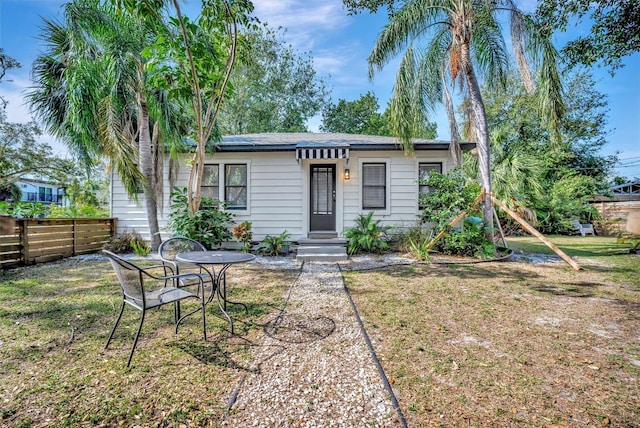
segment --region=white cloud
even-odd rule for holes
[[[252,2],[255,7],[254,13],[262,22],[266,22],[272,27],[282,27],[287,29],[287,40],[295,47],[303,51],[312,51],[317,45],[317,40],[321,40],[325,32],[336,31],[349,25],[350,19],[343,8],[341,0],[318,1],[296,0],[256,0]]]

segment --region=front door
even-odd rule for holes
[[[335,231],[335,217],[336,195],[335,184],[336,186],[336,169],[335,165],[311,165],[311,170],[310,209],[310,231]]]

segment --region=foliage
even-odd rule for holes
[[[231,81],[233,90],[222,106],[218,120],[218,125],[223,133],[233,135],[264,132],[306,132],[306,121],[317,113],[322,105],[326,104],[329,91],[324,80],[317,77],[312,57],[296,52],[291,45],[286,44],[280,31],[270,28],[265,24],[259,27],[250,27],[243,33],[239,47],[238,60],[233,70]]]
[[[462,228],[449,230],[435,245],[434,249],[444,254],[474,257],[485,259],[492,258],[495,254],[495,246],[485,238],[485,229],[482,222],[475,222],[471,221],[467,218],[464,219]]]
[[[449,119],[452,155],[456,164],[461,162],[459,142],[460,136],[452,98],[454,90],[459,91],[467,106],[466,110],[468,138],[476,142],[481,184],[488,194],[492,193],[490,145],[486,114],[480,89],[480,78],[496,86],[504,83],[504,77],[510,63],[503,36],[501,17],[506,14],[511,30],[511,43],[519,72],[529,92],[537,94],[543,117],[555,127],[563,114],[562,89],[556,65],[557,53],[547,33],[540,31],[530,14],[520,11],[512,0],[483,1],[464,0],[402,1],[398,9],[393,11],[394,0],[344,0],[350,10],[367,9],[374,11],[383,4],[390,7],[389,22],[381,31],[368,59],[370,76],[401,55],[390,105],[392,135],[397,136],[406,150],[413,151],[412,140],[424,119],[424,113],[433,111],[437,103],[444,106]],[[483,217],[490,230],[493,223],[493,213],[488,199],[484,205]],[[536,71],[530,68],[531,59],[535,62]],[[534,76],[540,78],[537,88]]]
[[[171,194],[171,204],[170,221],[168,226],[175,234],[187,237],[195,240],[201,243],[210,249],[219,245],[224,241],[230,240],[233,236],[229,229],[232,225],[234,214],[231,212],[223,210],[224,206],[218,202],[208,198],[203,198],[202,207],[194,214],[191,213],[188,206],[187,188],[174,188]]]
[[[242,244],[242,252],[248,252],[251,246],[253,235],[252,230],[252,222],[248,221],[245,221],[234,226],[232,232],[233,236]]]
[[[575,229],[571,222],[571,218],[579,218],[591,222],[599,216],[597,209],[587,203],[596,191],[599,183],[595,183],[588,177],[575,174],[568,174],[551,182],[545,188],[545,192],[537,196],[533,202],[538,220],[537,228],[540,232],[548,234],[553,233],[571,234]]]
[[[409,245],[411,252],[418,260],[423,261],[429,261],[430,259],[429,252],[430,250],[428,246],[431,240],[430,238],[422,238],[421,240],[417,240],[413,238],[409,238]]]
[[[446,174],[442,174],[435,171],[431,171],[428,177],[420,180],[421,184],[429,186],[429,192],[421,195],[420,202],[420,206],[424,207],[420,215],[421,221],[429,223],[435,223],[439,231],[446,227],[453,217],[457,216],[461,211],[468,211],[474,201],[480,193],[480,187],[476,184],[467,182],[460,169],[457,169]]]
[[[640,2],[632,0],[540,0],[536,14],[538,19],[550,27],[565,32],[570,22],[576,26],[584,20],[592,25],[588,35],[571,41],[562,49],[563,55],[571,66],[579,64],[590,66],[600,61],[613,72],[623,66],[622,59],[640,51]],[[589,12],[590,16],[585,18]]]
[[[259,251],[263,252],[268,255],[276,256],[282,251],[283,247],[287,242],[287,239],[290,237],[290,233],[285,229],[280,235],[276,236],[267,235],[262,242],[259,247]]]
[[[0,84],[2,81],[7,71],[14,68],[19,68],[22,66],[18,61],[4,53],[4,49],[0,47]],[[0,108],[5,109],[8,103],[1,95],[0,98]]]
[[[350,256],[359,252],[381,253],[388,248],[388,244],[385,239],[387,231],[387,228],[380,225],[380,220],[373,220],[374,211],[370,211],[367,215],[360,214],[356,220],[356,227],[347,229],[344,234],[348,240],[347,245],[347,251]]]
[[[24,123],[7,123],[4,111],[0,109],[0,185],[9,186],[24,175],[36,173],[41,177],[49,179],[59,183],[63,183],[78,172],[72,162],[54,155],[53,150],[47,143],[39,142],[35,138],[42,133],[34,122]]]
[[[112,239],[103,246],[103,249],[119,254],[130,253],[134,250],[138,255],[133,246],[137,247],[141,251],[148,246],[148,245],[137,231],[133,231],[129,232],[125,232],[113,237]]]
[[[93,204],[85,203],[78,203],[67,206],[58,206],[54,204],[50,205],[48,209],[47,217],[54,218],[104,218],[109,217],[109,210]]]
[[[146,242],[142,241],[143,242],[137,241],[131,241],[130,243],[131,247],[136,255],[141,256],[147,256],[151,252],[151,248]]]
[[[34,203],[21,201],[11,203],[4,201],[0,201],[0,213],[7,214],[17,218],[40,218],[45,217],[48,211],[48,207],[39,202]]]
[[[624,235],[620,233],[617,238],[616,243],[624,245],[625,244],[632,244],[628,251],[632,254],[636,254],[640,253],[640,236],[628,235]]]
[[[154,87],[167,92],[169,101],[190,106],[189,136],[196,142],[186,196],[189,210],[192,216],[198,215],[201,199],[201,187],[206,147],[215,134],[216,123],[223,101],[227,97],[231,76],[236,60],[239,25],[248,25],[251,21],[249,14],[253,12],[253,4],[247,0],[218,0],[202,2],[200,11],[193,20],[183,14],[178,0],[159,0],[151,4],[145,1],[112,0],[136,18],[155,23],[156,36],[154,42],[144,49],[143,56],[152,60],[145,63],[145,70],[149,75],[149,80]]]
[[[492,171],[495,196],[534,223],[540,221],[539,227],[547,233],[565,233],[572,230],[569,219],[575,217],[591,219],[594,211],[586,202],[593,195],[608,189],[607,178],[615,162],[616,156],[603,156],[598,153],[606,143],[607,102],[605,96],[594,89],[593,80],[587,72],[566,74],[568,92],[565,99],[566,113],[560,122],[556,139],[552,138],[552,129],[541,120],[536,100],[526,92],[515,76],[510,76],[505,87],[501,89],[484,86],[483,91],[488,121],[492,136]],[[464,166],[468,177],[477,177],[477,160],[467,155]],[[503,217],[502,222],[508,224],[512,223],[509,217]]]
[[[420,182],[429,186],[429,192],[424,194],[420,200],[420,205],[424,207],[420,217],[425,222],[435,223],[435,230],[439,231],[446,230],[445,236],[435,243],[434,249],[445,254],[481,257],[485,258],[491,256],[494,250],[493,244],[486,239],[486,227],[481,221],[474,221],[468,217],[464,219],[462,227],[458,229],[452,229],[449,225],[452,219],[465,210],[468,216],[479,213],[478,208],[470,209],[473,203],[480,193],[480,187],[474,183],[467,183],[460,169],[446,174],[442,174],[435,172],[431,172],[428,177]]]

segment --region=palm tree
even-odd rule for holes
[[[37,58],[33,67],[35,87],[28,97],[31,108],[51,133],[65,142],[72,152],[88,166],[93,165],[98,157],[106,155],[122,180],[129,194],[133,197],[142,188],[144,194],[152,248],[156,250],[161,241],[158,224],[158,200],[162,200],[161,173],[162,136],[166,141],[181,141],[177,136],[177,110],[162,91],[152,88],[147,81],[143,49],[153,41],[154,32],[141,21],[116,11],[113,7],[90,0],[77,0],[66,5],[63,23],[45,20],[41,38],[47,43],[47,51]]]
[[[452,148],[456,148],[459,137],[453,108],[452,93],[456,86],[468,100],[472,135],[477,145],[481,185],[487,193],[484,205],[484,222],[490,229],[493,225],[490,195],[492,190],[490,144],[486,115],[478,78],[483,78],[490,86],[503,83],[509,64],[504,38],[498,19],[500,15],[506,14],[510,22],[512,46],[520,74],[528,91],[539,93],[543,114],[555,126],[565,110],[561,101],[562,89],[556,66],[556,52],[547,34],[537,26],[531,16],[520,11],[513,0],[408,0],[401,8],[391,14],[389,23],[382,30],[368,59],[371,76],[404,50],[397,74],[390,106],[391,110],[392,131],[401,141],[406,150],[412,151],[411,139],[422,115],[432,110],[437,103],[444,103],[451,125]],[[537,90],[528,60],[535,62],[539,84]]]

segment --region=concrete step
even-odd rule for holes
[[[296,259],[300,261],[334,262],[347,260],[346,245],[347,240],[342,238],[324,239],[313,239],[305,238],[299,240]]]

